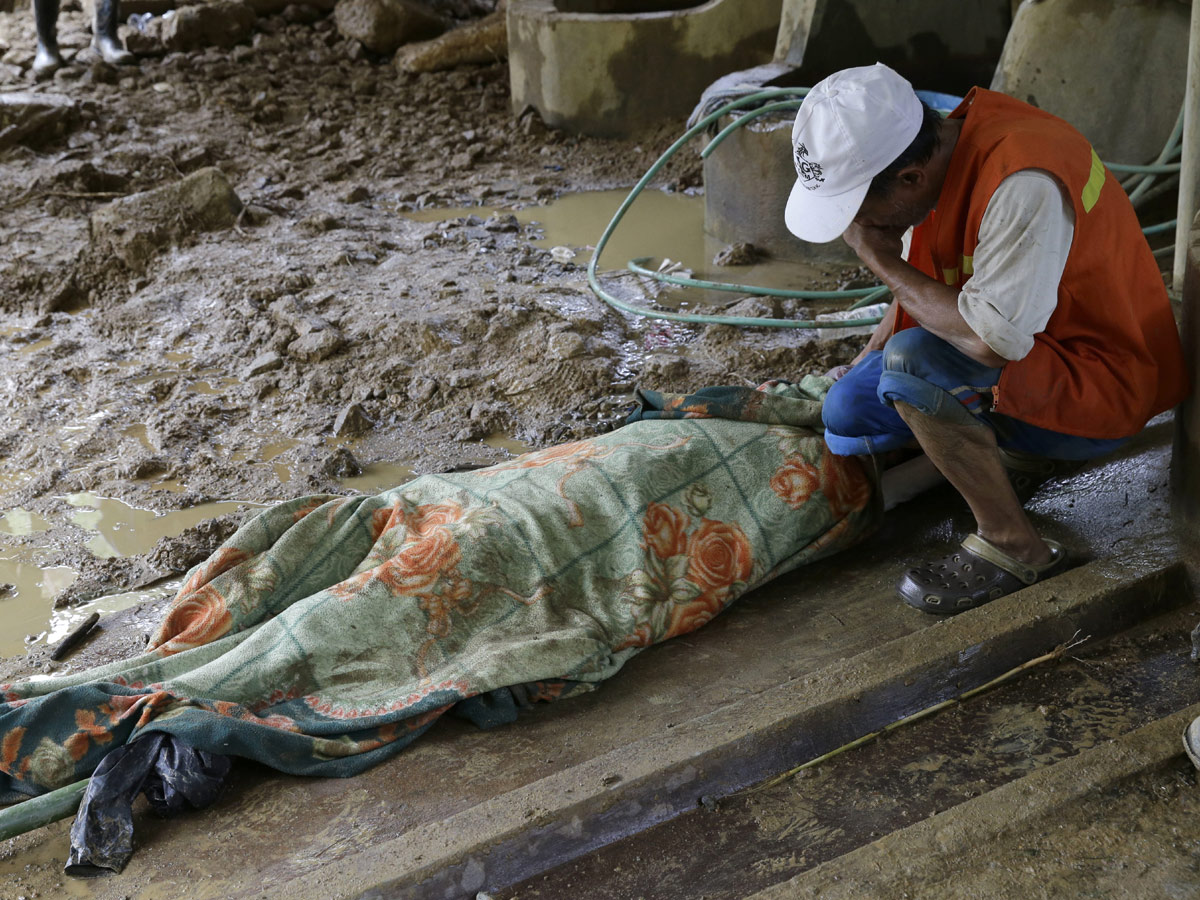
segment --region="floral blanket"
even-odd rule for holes
[[[831,456],[820,437],[820,401],[829,382],[813,378],[764,390],[721,388],[686,396],[642,395],[644,407],[631,423],[607,435],[532,453],[474,472],[424,476],[374,496],[314,496],[283,503],[248,520],[213,556],[190,572],[145,654],[78,674],[0,685],[0,803],[86,778],[108,751],[150,730],[170,732],[197,749],[251,758],[288,773],[348,776],[399,752],[453,706],[483,723],[512,720],[517,702],[554,699],[608,678],[641,649],[703,626],[743,593],[795,567],[849,546],[867,534],[879,518],[871,482],[856,459]]]

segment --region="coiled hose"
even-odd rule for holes
[[[718,132],[700,153],[705,159],[734,131],[765,115],[798,109],[809,87],[764,89],[729,102],[698,121],[664,151],[632,188],[600,236],[587,268],[588,284],[595,295],[614,308],[637,316],[686,323],[776,328],[841,328],[876,325],[881,317],[868,317],[830,321],[767,318],[679,312],[641,307],[616,297],[603,288],[597,275],[599,259],[609,240],[632,204],[672,157],[690,141],[722,117],[744,107],[762,104],[741,115]],[[675,286],[804,300],[855,299],[848,309],[855,310],[880,301],[890,293],[886,286],[832,291],[789,290],[695,279],[672,275],[645,268],[651,257],[639,257],[627,262],[627,269],[637,275]],[[1184,112],[1181,108],[1175,128],[1158,157],[1149,165],[1106,164],[1111,171],[1131,176],[1121,183],[1136,207],[1176,185],[1181,164],[1169,161],[1179,154]],[[1143,234],[1151,235],[1175,228],[1175,220],[1143,228]],[[1153,183],[1162,175],[1172,176],[1156,187]],[[1161,248],[1156,255],[1168,252],[1171,248]]]

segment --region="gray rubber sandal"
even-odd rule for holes
[[[1068,555],[1063,545],[1051,540],[1045,540],[1052,553],[1051,561],[1041,566],[1029,565],[1008,555],[978,535],[973,533],[965,538],[960,549],[939,560],[909,569],[896,586],[902,599],[911,606],[929,613],[948,615],[974,608],[1065,571],[1068,565]]]

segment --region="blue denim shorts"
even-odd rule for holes
[[[991,426],[1001,447],[1041,457],[1076,460],[1088,459],[1106,454],[1121,446],[1128,438],[1099,440],[1054,432],[990,411],[991,389],[998,381],[1003,369],[984,366],[922,328],[909,328],[894,335],[882,350],[870,353],[831,387],[823,407],[825,439],[832,452],[839,455],[863,455],[879,453],[905,446],[914,440],[913,434],[893,407],[898,399],[937,419],[950,423]]]

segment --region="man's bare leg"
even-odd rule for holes
[[[895,401],[895,409],[910,428],[929,458],[965,499],[976,519],[979,535],[1010,556],[1032,565],[1042,565],[1052,560],[1051,550],[1036,532],[1017,499],[999,457],[995,436],[990,428],[982,425],[959,425],[942,422],[927,415],[903,401]]]

